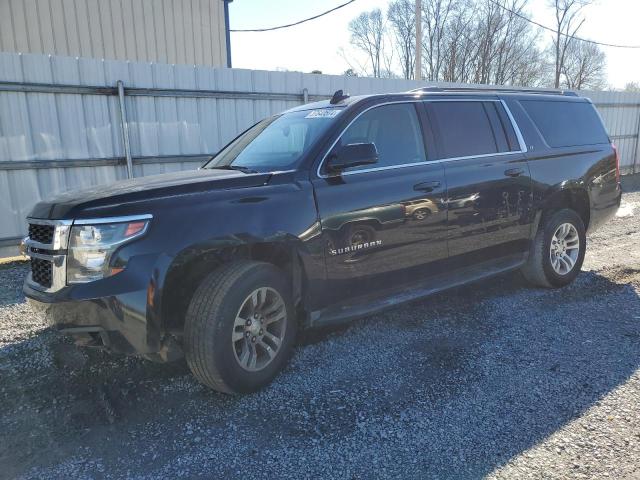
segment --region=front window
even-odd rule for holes
[[[251,127],[228,145],[203,168],[218,168],[227,167],[245,169],[260,172],[291,169],[297,166],[304,156],[312,147],[340,113],[343,108],[326,108],[292,112],[268,118]]]
[[[420,125],[414,103],[396,103],[378,106],[366,111],[351,124],[342,135],[337,145],[342,146],[361,143],[373,143],[378,153],[378,163],[372,167],[385,167],[410,164],[426,161],[426,154]],[[349,168],[349,171],[371,168],[371,164]]]

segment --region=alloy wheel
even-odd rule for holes
[[[578,259],[580,248],[580,240],[576,227],[570,223],[562,223],[556,230],[551,239],[550,252],[550,259],[552,267],[558,275],[565,275],[572,271]]]
[[[287,314],[285,302],[277,291],[268,287],[262,287],[253,291],[243,302],[236,316],[232,336],[232,341],[235,357],[241,367],[248,371],[258,371],[263,369],[273,361],[277,354],[284,339],[287,322]]]

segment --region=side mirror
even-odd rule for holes
[[[340,171],[352,167],[364,165],[374,164],[378,162],[378,155],[376,147],[374,143],[359,143],[355,144],[351,144],[340,147],[329,155],[327,163],[327,167],[329,171],[334,172]]]

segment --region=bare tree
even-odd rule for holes
[[[590,4],[592,0],[549,0],[549,5],[555,10],[556,28],[553,44],[555,56],[555,66],[554,87],[559,89],[561,82],[561,77],[566,59],[568,49],[575,39],[574,38],[584,21],[581,15],[583,8]]]
[[[472,72],[476,69],[474,64],[478,46],[474,39],[475,35],[473,32],[475,21],[470,2],[465,1],[458,4],[456,14],[452,16],[446,28],[447,36],[443,56],[444,67],[441,71],[441,80],[451,82],[468,82],[472,81]]]
[[[640,92],[640,82],[629,82],[625,84],[624,91],[629,92]]]
[[[581,15],[582,9],[595,0],[547,0],[556,13],[557,29],[551,46],[541,47],[541,30],[526,20],[530,15],[527,10],[531,0],[422,0],[422,38],[423,60],[422,77],[432,81],[510,85],[538,87],[553,85],[575,88],[601,88],[604,84],[604,53],[586,45],[575,37],[583,22]],[[349,57],[341,51],[349,67],[369,75],[391,77],[395,76],[394,71],[400,71],[405,78],[411,78],[415,63],[415,0],[392,0],[387,11],[386,24],[377,11],[365,12],[350,23],[351,43],[362,54]],[[361,68],[354,68],[352,61]]]
[[[393,0],[389,5],[387,12],[387,17],[392,35],[395,41],[394,46],[398,54],[402,75],[406,79],[412,78],[415,61],[415,0]]]
[[[547,87],[551,84],[553,75],[553,66],[548,61],[548,57],[537,48],[532,48],[525,53],[514,70],[511,79],[507,83],[512,85],[539,88]]]
[[[381,52],[382,64],[380,70],[380,78],[400,78],[394,71],[395,61],[395,55],[394,40],[391,34],[385,28]]]
[[[337,53],[346,63],[348,67],[348,70],[350,70],[356,74],[355,76],[366,76],[371,75],[367,71],[366,61],[362,63],[360,56],[351,54],[342,47],[338,47]]]
[[[538,33],[524,18],[528,0],[455,0],[448,4],[440,3],[441,10],[447,14],[441,20],[433,23],[442,23],[443,35],[435,42],[440,44],[431,56],[440,55],[440,60],[431,63],[437,74],[431,76],[432,79],[456,82],[491,83],[497,84],[530,85],[540,83],[545,76],[543,57],[537,46]],[[433,4],[433,12],[437,15],[437,4]]]
[[[381,64],[383,45],[383,40],[385,32],[385,27],[381,10],[375,9],[369,12],[363,12],[349,23],[349,31],[351,35],[350,41],[352,45],[366,54],[371,65],[373,77],[381,77]]]
[[[429,0],[422,3],[423,13],[423,24],[422,28],[423,32],[422,44],[424,59],[423,70],[425,74],[424,77],[428,80],[435,81],[441,78],[447,49],[447,29],[451,20],[455,15],[458,6],[466,3],[459,0]]]
[[[562,70],[562,85],[570,89],[591,89],[598,90],[603,89],[606,85],[605,71],[606,67],[606,57],[604,53],[596,44],[579,41],[575,41],[568,47],[564,64]]]

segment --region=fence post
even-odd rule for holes
[[[130,147],[128,123],[126,112],[125,99],[124,85],[122,81],[118,79],[117,86],[121,121],[121,125],[125,156],[126,160],[127,174],[127,178],[133,178],[133,168]]]
[[[638,156],[639,152],[640,134],[640,107],[638,107],[637,124],[636,129],[636,133],[633,158],[632,173],[635,174],[639,172],[638,166],[640,162]]]

